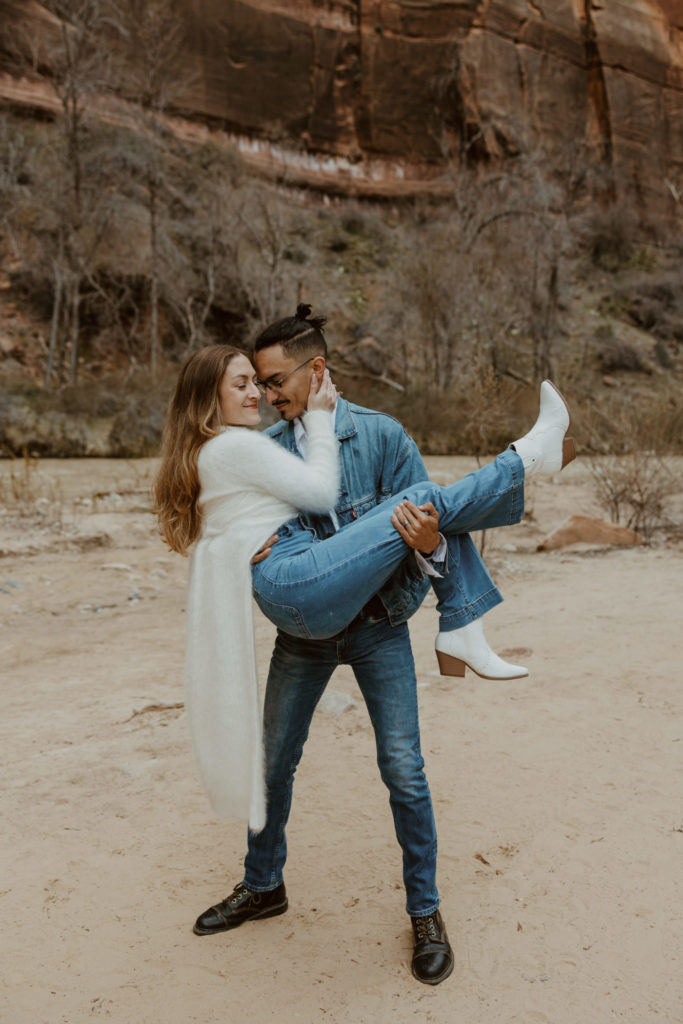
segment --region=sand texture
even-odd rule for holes
[[[591,1024],[683,1021],[682,919],[683,837],[683,668],[681,660],[683,540],[679,537],[634,549],[577,547],[537,554],[535,545],[573,512],[600,516],[588,474],[579,461],[553,482],[531,484],[526,521],[488,536],[485,557],[507,600],[487,617],[487,636],[499,652],[530,667],[530,677],[506,683],[439,677],[433,650],[436,619],[431,597],[410,623],[418,670],[423,748],[437,817],[441,906],[455,952],[454,975],[437,989],[421,985],[409,974],[412,938],[404,907],[401,866],[386,795],[376,768],[372,730],[350,670],[338,670],[316,716],[296,780],[287,870],[289,913],[224,935],[198,938],[190,932],[194,917],[239,882],[246,837],[241,824],[213,819],[194,770],[181,706],[187,561],[168,553],[154,532],[146,489],[152,464],[89,460],[42,464],[0,518],[0,626],[4,792],[2,897],[3,927],[1,1019],[9,1024],[76,1024],[106,1018],[118,1024],[241,1024],[246,1021],[356,1024],[425,1021],[465,1024]],[[430,470],[439,482],[473,468],[472,459],[429,459]],[[261,678],[265,676],[274,629],[258,614],[257,639]],[[17,465],[0,464],[5,491]]]

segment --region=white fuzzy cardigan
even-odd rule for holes
[[[301,510],[322,514],[335,506],[339,485],[338,443],[333,430],[333,414],[317,410],[304,415],[309,449],[305,460],[283,449],[265,435],[242,427],[229,427],[202,446],[198,459],[202,532],[192,552],[187,613],[186,708],[194,751],[213,808],[219,815],[244,819],[255,832],[264,828],[266,813],[260,715],[254,642],[250,558],[277,529]]]

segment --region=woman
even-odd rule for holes
[[[265,820],[251,598],[252,584],[258,605],[278,627],[295,636],[322,638],[337,635],[381,587],[409,550],[390,520],[398,502],[433,502],[440,514],[440,531],[446,535],[518,522],[522,515],[524,472],[555,472],[574,456],[563,436],[569,423],[565,403],[549,383],[542,384],[540,416],[532,431],[491,464],[469,477],[464,502],[462,482],[443,489],[428,482],[417,484],[321,542],[299,523],[298,511],[323,513],[334,507],[340,480],[331,412],[338,396],[328,376],[312,378],[306,420],[309,454],[305,461],[279,447],[265,435],[248,429],[260,421],[255,373],[246,355],[227,346],[212,346],[192,355],[181,371],[166,425],[162,461],[155,488],[156,508],[162,533],[172,549],[184,554],[193,545],[188,608],[187,707],[195,751],[215,811],[247,818],[253,830],[261,829]],[[462,629],[438,634],[437,649],[442,672],[464,675]],[[440,613],[446,616],[457,591],[457,572],[439,580]],[[275,531],[281,537],[268,558],[252,568],[250,558]]]

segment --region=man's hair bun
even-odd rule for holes
[[[313,359],[316,355],[327,356],[327,346],[323,331],[328,319],[323,316],[311,317],[311,305],[299,302],[294,316],[287,317],[270,325],[258,335],[254,343],[254,352],[259,352],[273,345],[281,344],[285,355],[295,357],[299,362],[306,354]]]
[[[327,322],[327,318],[323,316],[313,317],[310,316],[312,309],[311,305],[302,303],[297,305],[296,315],[295,320],[308,323],[313,328],[322,333]]]

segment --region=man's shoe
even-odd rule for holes
[[[241,883],[236,886],[231,895],[217,905],[211,907],[199,916],[193,928],[194,933],[198,935],[208,935],[234,928],[249,920],[262,919],[282,914],[289,908],[284,882],[272,890],[264,892],[253,892]]]
[[[574,440],[565,436],[570,420],[567,404],[558,389],[550,381],[546,380],[541,383],[540,394],[540,409],[536,423],[526,435],[510,445],[522,459],[526,476],[534,474],[553,474],[564,468],[576,456]]]
[[[435,985],[446,979],[452,972],[454,964],[454,957],[440,913],[437,909],[433,914],[421,917],[411,917],[415,940],[412,962],[412,973],[417,980],[426,984]]]

